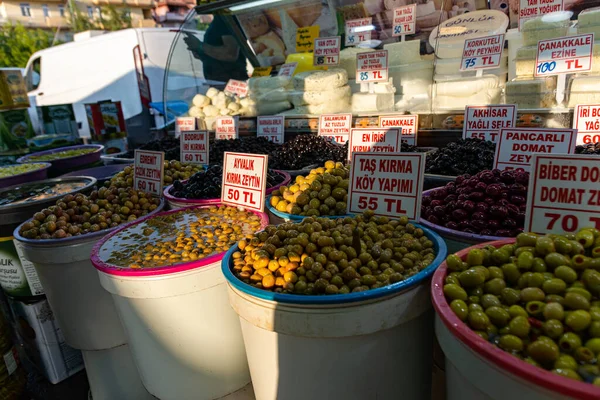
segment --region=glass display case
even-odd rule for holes
[[[224,1],[198,5],[188,16],[172,46],[167,68],[164,99],[166,108],[179,106],[210,131],[218,115],[236,115],[240,117],[240,129],[252,132],[257,115],[286,115],[286,130],[316,130],[319,114],[352,112],[356,127],[378,126],[380,115],[393,113],[418,114],[420,145],[437,144],[461,135],[465,107],[498,104],[516,104],[518,109],[517,125],[525,127],[572,127],[572,109],[578,104],[594,104],[600,96],[600,44],[594,43],[590,70],[582,73],[536,77],[538,41],[600,32],[600,0],[566,1],[557,8],[539,6],[527,8],[528,1],[521,0],[522,17],[519,23],[519,1],[493,0],[334,0],[258,0],[254,1]],[[340,36],[341,42],[338,65],[323,67],[314,65],[312,52],[296,52],[297,29],[317,26],[320,38]],[[466,40],[495,37],[504,36],[504,42],[498,42],[493,68],[478,69],[461,67]],[[357,55],[378,49],[388,50],[388,81],[371,84],[356,82]],[[244,98],[223,92],[229,79],[248,81],[248,92]],[[297,62],[293,78],[277,76],[282,64]],[[409,34],[403,35],[398,18],[402,12],[410,14]],[[270,77],[256,77],[254,70],[258,66],[262,73],[270,69]]]

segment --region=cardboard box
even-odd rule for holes
[[[42,121],[45,134],[70,134],[74,139],[79,137],[78,125],[75,116],[72,104],[60,104],[62,105],[41,106],[39,112]]]
[[[84,106],[85,108],[91,139],[98,141],[102,139],[102,133],[104,126],[101,113],[99,104],[85,104]]]
[[[82,370],[84,366],[81,352],[68,346],[46,299],[32,303],[27,303],[9,298],[10,306],[14,317],[17,335],[22,344],[28,358],[35,364],[51,383],[56,384]]]
[[[17,108],[26,108],[30,105],[25,81],[20,70],[14,69],[16,70],[4,70],[0,71],[0,110],[5,110]]]
[[[0,112],[0,151],[8,151],[28,148],[27,147],[27,139],[35,137],[35,133],[32,126],[29,114],[28,109],[22,109],[18,110],[10,110]]]

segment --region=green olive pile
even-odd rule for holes
[[[284,186],[274,191],[270,199],[270,203],[276,210],[290,214],[306,216],[337,216],[346,214],[347,204],[347,196],[349,181],[349,169],[339,162],[327,161],[324,166],[311,170],[308,176],[297,176],[294,183],[288,187]]]
[[[234,244],[245,238],[250,238],[252,234],[261,228],[261,221],[259,216],[251,212],[241,211],[234,207],[224,206],[212,206],[207,208],[185,210],[169,214],[157,216],[125,230],[112,239],[113,249],[107,262],[114,265],[132,268],[147,268],[172,265],[178,263],[198,260],[214,254],[226,251]]]
[[[531,364],[539,366],[565,377],[600,385],[600,231],[593,229],[584,229],[573,235],[552,235],[540,236],[530,233],[522,233],[517,236],[515,244],[506,245],[496,249],[492,246],[471,250],[464,261],[457,255],[449,255],[446,261],[449,273],[446,278],[443,291],[454,313],[480,336],[508,352]]]
[[[164,172],[163,185],[171,185],[176,180],[186,180],[196,173],[203,170],[201,165],[185,163],[176,160],[164,161]],[[109,181],[105,183],[105,186],[113,186],[123,188],[133,187],[134,175],[134,166],[129,166],[124,168],[124,170],[114,175]]]
[[[0,178],[4,178],[34,171],[42,168],[46,165],[42,164],[31,163],[29,164],[9,165],[0,167]]]
[[[48,154],[27,157],[29,161],[50,161],[67,158],[78,156],[91,153],[98,150],[95,148],[82,148],[78,149],[66,150],[62,151]]]
[[[30,239],[59,239],[86,234],[114,227],[147,214],[157,208],[160,202],[157,198],[143,192],[134,190],[130,188],[102,187],[98,190],[92,191],[89,196],[80,193],[75,195],[70,194],[57,201],[55,205],[34,214],[32,220],[21,225],[19,232],[23,237]]]
[[[373,216],[372,210],[358,216],[335,219],[308,217],[298,224],[286,223],[276,226],[269,225],[265,230],[256,234],[251,239],[239,241],[239,250],[233,254],[234,263],[233,272],[240,280],[255,287],[276,292],[308,295],[331,294],[342,294],[379,288],[406,279],[427,267],[435,258],[433,242],[425,236],[423,230],[410,223],[406,217],[391,221],[386,217]]]

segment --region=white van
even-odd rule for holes
[[[83,104],[106,100],[121,101],[130,143],[135,145],[149,140],[150,130],[155,123],[149,113],[148,102],[163,102],[163,85],[165,70],[170,49],[178,30],[166,28],[142,28],[140,29],[128,29],[99,35],[41,50],[31,56],[26,67],[26,79],[28,86],[29,95],[35,97],[37,106],[43,106],[61,104],[73,104],[81,137],[91,137]],[[184,85],[193,87],[197,84],[199,76],[186,75]],[[195,32],[202,40],[203,32]],[[201,67],[195,74],[202,73]]]

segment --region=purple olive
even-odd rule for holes
[[[446,196],[445,201],[448,202],[454,201],[458,199],[457,198],[458,196],[454,194],[450,194]]]
[[[478,202],[479,201],[483,200],[485,198],[485,194],[482,192],[474,191],[468,195],[469,200]]]
[[[453,211],[456,208],[457,202],[454,201],[450,201],[446,203],[446,211],[449,212]]]
[[[477,211],[478,212],[474,212],[471,216],[472,220],[483,220],[487,221],[488,217],[486,213]]]
[[[495,231],[495,236],[506,237],[512,236],[511,233],[511,231],[506,229],[499,229]]]
[[[467,228],[472,228],[472,224],[471,221],[467,220],[463,220],[458,223],[460,231],[461,230],[463,230]]]
[[[484,200],[484,202],[485,202],[490,205],[490,206],[495,204],[496,202],[496,200],[490,197],[486,197]]]
[[[424,206],[429,206],[432,200],[430,196],[423,196],[422,199],[422,205]]]
[[[452,221],[447,221],[445,225],[446,228],[454,230],[458,230],[458,224],[456,222]]]
[[[510,197],[511,204],[512,203],[517,205],[525,203],[526,201],[525,197],[520,195],[514,195]]]
[[[486,229],[488,225],[486,220],[478,219],[476,219],[471,222],[472,227],[479,230]]]
[[[489,196],[498,196],[501,194],[502,190],[499,184],[491,184],[486,186],[486,194]]]
[[[492,235],[492,231],[488,229],[483,229],[480,231],[480,235],[486,236],[490,236]]]
[[[516,228],[517,224],[517,223],[514,219],[510,218],[507,218],[502,221],[502,226],[508,228],[512,228],[510,229]]]
[[[476,230],[471,228],[472,227],[467,227],[462,230],[463,232],[472,234],[476,234],[477,232]]]
[[[434,224],[439,225],[439,220],[435,215],[431,215],[426,218],[427,220],[428,221]]]
[[[432,200],[430,204],[430,205],[432,208],[438,206],[443,205],[443,201],[441,200]]]
[[[518,227],[520,228],[513,229],[511,232],[510,236],[516,237],[519,234],[525,231],[523,227]]]
[[[516,217],[519,213],[519,207],[513,204],[508,204],[506,207],[508,211],[508,215],[511,217]]]
[[[452,211],[452,215],[453,219],[457,221],[461,221],[465,220],[468,216],[468,214],[465,210],[461,209],[456,209]]]
[[[492,205],[489,211],[492,216],[499,218],[506,218],[508,215],[508,210],[505,206],[499,205]]]
[[[527,189],[524,185],[517,183],[516,183],[509,186],[509,191],[510,189],[511,194],[516,195],[522,195],[520,196],[526,195],[527,191]]]
[[[501,181],[509,184],[514,182],[514,172],[512,171],[503,171],[500,175],[500,177]]]
[[[464,202],[464,207],[463,205],[464,210],[468,212],[468,213],[472,213],[473,212],[475,208],[475,203],[472,201],[468,200]]]
[[[483,182],[479,181],[475,187],[475,190],[482,192],[486,192],[485,191],[487,187],[487,184]]]
[[[486,213],[488,212],[490,206],[488,203],[481,201],[475,205],[475,210],[478,211]]]
[[[492,220],[488,220],[488,229],[494,231],[501,228],[501,225],[499,221],[491,219]]]
[[[468,186],[472,187],[470,188],[475,188],[479,182],[480,181],[476,178],[470,178],[467,182]]]
[[[468,196],[464,194],[459,194],[457,198],[459,201],[463,201],[468,199]]]
[[[517,173],[515,177],[515,182],[524,185],[528,185],[530,176],[529,177],[529,173],[524,171],[521,171]]]
[[[433,213],[435,216],[440,217],[444,216],[446,213],[446,207],[444,206],[437,206],[433,208]]]

